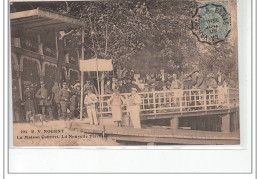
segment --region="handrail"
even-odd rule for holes
[[[226,88],[222,90],[220,94],[219,89],[208,89],[204,90],[198,89],[182,90],[180,89],[165,91],[142,92],[138,93],[142,98],[142,103],[140,106],[141,109],[140,112],[141,115],[154,115],[174,113],[178,112],[180,113],[202,111],[213,111],[217,109],[230,109],[235,108],[239,106],[238,93],[238,89],[230,88]],[[107,103],[108,99],[113,95],[103,95],[99,96],[102,104],[102,112],[103,116],[108,117],[112,116],[111,107]],[[127,109],[127,104],[123,104],[122,111],[123,115],[129,115]],[[121,93],[120,95],[127,99],[130,97],[131,93]],[[97,112],[97,114],[101,113],[100,112],[99,106]]]

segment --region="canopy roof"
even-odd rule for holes
[[[13,13],[12,12],[10,16],[12,29],[13,28],[23,28],[29,30],[36,31],[57,30],[65,30],[67,27],[76,28],[80,27],[85,25],[85,23],[80,21],[76,18],[74,18],[70,16],[64,15],[48,10],[37,8],[37,9],[18,12]]]

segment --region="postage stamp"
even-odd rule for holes
[[[231,31],[230,26],[230,15],[227,11],[224,4],[218,3],[204,3],[196,9],[196,11],[192,19],[192,31],[195,36],[197,36],[198,40],[201,42],[207,43],[213,45],[222,41],[226,39],[230,32]]]

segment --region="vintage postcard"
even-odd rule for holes
[[[27,1],[10,1],[10,43],[11,49],[10,53],[11,67],[10,72],[12,87],[12,113],[10,121],[13,127],[13,146],[91,146],[168,145],[229,145],[240,144],[238,70],[237,15],[236,0],[127,0],[125,1]]]

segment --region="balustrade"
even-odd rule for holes
[[[235,108],[239,106],[238,93],[238,89],[228,88],[220,91],[217,89],[212,89],[202,90],[198,89],[184,90],[160,91],[148,92],[142,92],[138,93],[142,99],[142,103],[140,106],[140,114],[144,116],[147,115],[154,115],[176,113],[184,113],[200,111],[206,111],[222,109],[228,109]],[[111,108],[107,102],[112,95],[104,95],[99,97],[99,102],[103,103],[97,106],[99,115],[101,114],[100,105],[102,109],[102,117],[108,117],[112,116]],[[127,104],[123,104],[122,111],[123,115],[128,115]],[[131,94],[129,93],[122,93],[121,95],[127,100]]]

